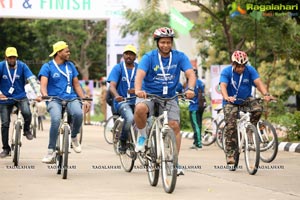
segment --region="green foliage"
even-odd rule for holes
[[[19,59],[25,61],[30,67],[34,74],[38,73],[42,64],[50,59],[49,55],[52,51],[52,45],[59,40],[65,40],[69,45],[71,52],[71,60],[74,62],[82,76],[91,79],[98,79],[106,73],[106,52],[106,30],[106,21],[67,20],[39,20],[17,19],[0,19],[0,39],[0,50],[2,54],[7,46],[14,46],[18,49]],[[91,75],[89,78],[89,71]]]
[[[179,104],[180,108],[180,126],[181,130],[185,130],[190,131],[192,130],[189,114],[189,107],[188,109],[189,104],[184,102],[180,102]]]

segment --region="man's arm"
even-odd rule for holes
[[[76,93],[80,98],[84,98],[85,96],[82,88],[77,77],[76,77],[74,78],[73,79],[73,86]]]
[[[47,87],[48,82],[48,78],[44,76],[41,76],[40,81],[40,91],[43,97],[44,96],[48,96]]]
[[[146,93],[140,89],[142,89],[142,84],[143,80],[146,75],[146,72],[140,69],[137,69],[137,71],[135,79],[135,92],[136,96],[138,96],[140,98],[146,98]]]
[[[194,69],[189,69],[185,71],[185,75],[188,80],[188,85],[187,89],[188,88],[185,93],[186,97],[186,98],[191,99],[195,96],[194,90],[196,83],[196,79],[197,81],[195,73],[193,70]]]

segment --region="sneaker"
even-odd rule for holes
[[[31,131],[26,131],[26,133],[25,131],[23,135],[27,137],[26,138],[29,140],[32,140],[33,139],[33,135],[32,135]]]
[[[0,154],[0,158],[4,158],[8,156],[11,156],[11,151],[6,149],[4,149]]]
[[[235,161],[234,156],[227,156],[226,161],[227,159],[227,164],[235,164]]]
[[[80,153],[81,151],[81,146],[77,139],[77,137],[73,138],[71,140],[73,150],[77,153]]]
[[[179,165],[177,167],[177,176],[184,175],[184,171],[182,167]]]
[[[197,145],[193,144],[190,148],[190,149],[194,149],[197,150],[202,148],[202,145]]]
[[[145,136],[139,136],[139,138],[137,140],[137,144],[135,148],[135,151],[138,152],[143,152],[145,149],[146,138],[147,139]]]
[[[42,160],[43,164],[44,163],[50,164],[55,163],[55,153],[53,149],[48,149],[48,153],[47,154]]]
[[[126,145],[126,141],[122,140],[119,140],[119,146],[118,150],[120,154],[125,154],[126,152],[126,148],[127,150]]]

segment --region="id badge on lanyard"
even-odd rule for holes
[[[69,95],[71,93],[71,89],[70,85],[68,85],[66,91]]]
[[[168,93],[168,87],[167,83],[163,83],[163,95],[167,95]]]

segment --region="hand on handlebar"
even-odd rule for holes
[[[136,90],[135,93],[136,96],[140,98],[147,98],[147,95],[145,91],[140,90]]]
[[[232,103],[236,101],[236,97],[230,96],[225,99],[228,103],[229,102]]]
[[[195,95],[194,91],[190,90],[186,90],[185,93],[186,98],[189,99],[193,99],[193,98]]]

